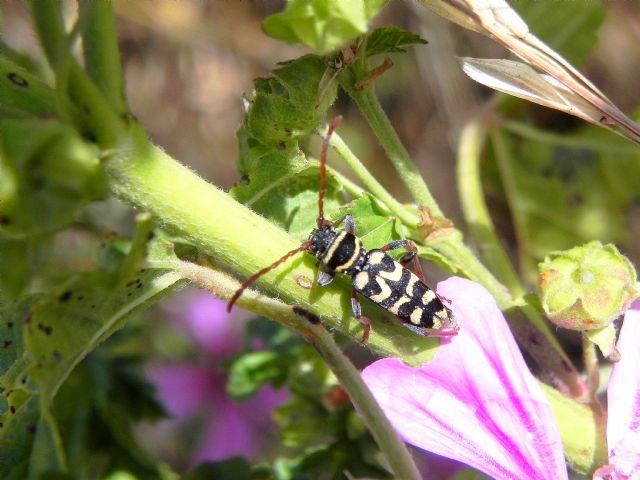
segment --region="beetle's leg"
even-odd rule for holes
[[[368,318],[362,315],[361,306],[359,301],[357,298],[356,290],[352,288],[351,300],[352,310],[355,317],[363,326],[364,329],[362,338],[360,342],[362,344],[366,344],[367,340],[368,340],[371,328],[370,321]]]
[[[355,234],[355,223],[353,217],[349,214],[347,214],[335,221],[332,225],[334,227],[339,226],[344,220],[345,224],[345,229],[348,233]]]
[[[327,285],[331,283],[334,279],[334,275],[330,273],[320,270],[318,270],[317,280],[317,284],[322,287]]]

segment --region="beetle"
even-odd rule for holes
[[[263,275],[277,267],[296,254],[307,251],[319,260],[317,283],[320,287],[328,285],[338,273],[352,278],[351,306],[354,316],[364,327],[361,343],[366,343],[371,328],[369,319],[362,315],[361,306],[357,296],[357,292],[394,315],[409,329],[422,336],[453,336],[459,332],[453,312],[444,302],[426,283],[418,260],[416,246],[410,240],[395,240],[381,247],[367,251],[355,233],[355,223],[353,217],[347,214],[336,222],[330,222],[324,218],[324,197],[326,190],[326,160],[330,137],[341,121],[341,117],[335,117],[323,139],[320,161],[320,180],[317,224],[303,244],[253,275],[240,286],[228,302],[227,311],[231,311],[232,307],[245,290]],[[405,247],[407,253],[398,261],[394,260],[387,252]],[[412,261],[414,272],[406,267]],[[336,229],[344,222],[344,230]]]

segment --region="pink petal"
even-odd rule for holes
[[[608,398],[608,412],[607,437],[609,448],[610,466],[614,468],[616,474],[611,478],[629,478],[640,479],[640,307],[640,301],[636,301],[626,313],[616,346],[621,358],[619,362],[614,365],[607,392]]]
[[[567,479],[567,473],[559,431],[549,404],[536,380],[529,371],[501,312],[488,292],[478,284],[458,277],[439,284],[438,293],[450,301],[460,328],[459,334],[440,346],[433,361],[418,368],[407,367],[399,359],[385,359],[375,362],[363,371],[363,377],[394,426],[408,443],[437,454],[458,460],[497,479]]]
[[[158,398],[169,414],[175,417],[185,417],[193,414],[206,403],[213,391],[219,390],[223,391],[224,383],[209,372],[191,364],[170,364],[168,365],[152,365],[148,370],[148,376],[156,388]]]

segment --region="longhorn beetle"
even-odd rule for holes
[[[339,115],[333,120],[323,140],[320,161],[320,185],[319,189],[317,226],[301,246],[289,252],[269,266],[262,269],[245,281],[229,300],[227,311],[231,309],[243,292],[259,278],[298,253],[307,251],[316,257],[319,262],[317,281],[318,286],[327,286],[337,273],[352,277],[351,303],[353,314],[364,327],[362,343],[367,341],[371,329],[369,319],[363,316],[356,292],[362,295],[396,316],[409,329],[423,336],[452,336],[457,334],[458,328],[453,313],[436,293],[427,286],[416,254],[417,250],[413,242],[406,240],[396,240],[376,249],[366,251],[361,241],[355,234],[354,218],[348,214],[334,223],[325,219],[323,206],[326,189],[326,159],[330,137],[342,119]],[[405,248],[408,252],[397,262],[385,252]],[[404,266],[413,261],[415,274]],[[335,228],[345,222],[345,229],[340,231]]]

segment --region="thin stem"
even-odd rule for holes
[[[586,373],[587,373],[588,388],[589,398],[594,410],[602,414],[604,411],[597,397],[597,392],[599,387],[600,375],[598,356],[596,346],[586,335],[582,335],[582,355]]]
[[[442,217],[443,213],[428,188],[421,175],[401,141],[379,102],[373,88],[373,84],[366,88],[360,90],[356,88],[353,76],[348,71],[338,76],[340,84],[356,103],[368,122],[378,140],[416,203],[427,208],[433,216]]]
[[[411,455],[375,400],[357,370],[336,344],[333,338],[322,325],[309,322],[294,312],[291,306],[276,300],[252,292],[248,292],[238,300],[238,304],[270,318],[298,332],[316,348],[349,396],[353,404],[376,441],[395,478],[411,480],[421,478]],[[228,300],[239,284],[230,277],[220,272],[186,262],[179,262],[179,270],[185,277],[219,297]]]
[[[30,0],[29,5],[34,23],[34,28],[38,35],[40,43],[50,65],[55,72],[60,63],[68,53],[68,37],[66,32],[62,14],[62,3],[58,0]]]
[[[115,18],[111,1],[80,1],[79,6],[79,22],[83,43],[83,55],[87,72],[113,108],[119,114],[128,114],[128,108],[125,98],[123,76],[120,63],[120,53],[118,48]]]
[[[104,148],[109,148],[117,144],[124,135],[125,131],[125,124],[87,74],[78,64],[72,56],[68,48],[68,38],[65,31],[60,10],[60,3],[56,0],[32,0],[30,6],[37,35],[51,65],[57,76],[56,80],[58,93],[63,96],[64,101],[71,100],[71,104],[76,107],[80,115],[86,115],[82,118],[89,126],[99,145]]]
[[[476,243],[482,257],[499,279],[507,286],[512,296],[516,298],[525,294],[524,289],[497,235],[485,201],[481,183],[480,168],[481,155],[487,132],[478,121],[473,121],[465,125],[460,136],[457,159],[457,183],[463,214],[470,232]]]
[[[392,214],[394,215],[407,225],[414,228],[418,222],[418,217],[409,212],[383,187],[367,169],[336,132],[334,132],[331,138],[330,143],[345,161],[371,193],[388,207]],[[320,133],[324,135],[327,131],[326,126]]]

